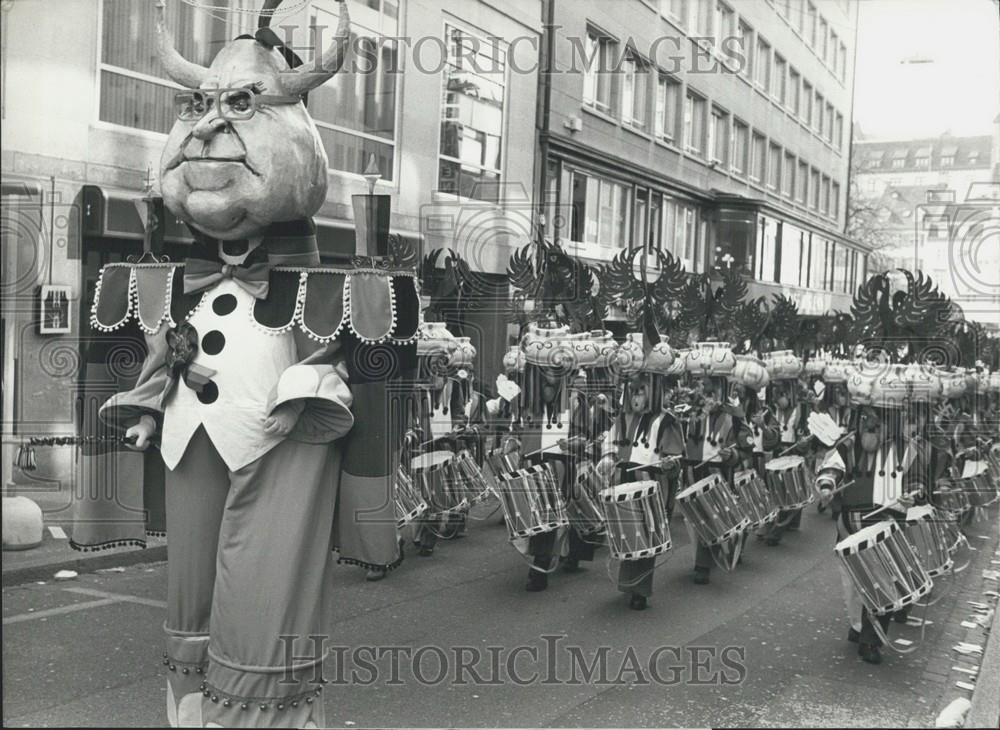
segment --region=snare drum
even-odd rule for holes
[[[569,521],[580,536],[596,535],[605,529],[605,519],[604,514],[597,501],[597,496],[603,487],[604,481],[597,472],[592,463],[584,462],[580,466],[571,488],[571,492],[568,496],[566,507]]]
[[[950,572],[954,566],[952,555],[952,542],[944,523],[953,520],[929,505],[911,507],[906,513],[904,534],[916,551],[917,555],[930,577],[936,577]]]
[[[733,487],[739,502],[743,508],[745,514],[751,522],[750,526],[755,528],[771,522],[776,518],[779,510],[774,495],[754,469],[737,472],[734,476]]]
[[[976,472],[972,475],[954,480],[954,486],[965,494],[971,507],[985,507],[994,503],[1000,496],[989,475],[985,463],[979,462],[975,465]]]
[[[603,506],[607,523],[607,533],[611,557],[626,561],[652,557],[670,550],[672,545],[666,512],[660,493],[659,484],[655,481],[648,480],[622,484],[601,490],[597,496]]]
[[[955,487],[952,480],[948,479],[940,479],[931,501],[935,506],[956,518],[959,517],[970,508],[970,504],[965,492]]]
[[[835,550],[868,610],[878,616],[897,611],[913,603],[930,592],[933,582],[918,557],[914,548],[907,539],[897,522],[886,520],[861,529],[836,544]]]
[[[750,527],[751,522],[725,480],[719,474],[712,474],[698,481],[678,494],[676,500],[685,517],[701,541],[708,546],[719,545],[739,535]]]
[[[462,450],[453,461],[455,473],[460,482],[460,487],[464,492],[466,500],[472,505],[478,504],[487,498],[491,490],[491,486],[484,475],[483,471],[475,461],[468,450]]]
[[[520,470],[513,475],[499,475],[497,484],[498,495],[506,516],[506,521],[511,541],[551,531],[567,525],[568,520],[565,503],[561,495],[551,463]]]
[[[455,456],[453,452],[441,450],[427,453],[414,457],[411,462],[411,471],[414,482],[428,505],[428,514],[441,514],[454,512],[466,509],[469,506],[462,488],[462,482],[456,475],[452,462]]]
[[[403,467],[399,466],[395,486],[395,512],[397,520],[397,528],[401,528],[414,520],[427,511],[428,505]]]
[[[815,499],[815,494],[812,488],[814,479],[807,466],[803,457],[795,455],[774,458],[765,465],[765,478],[767,486],[773,494],[779,508],[786,511],[800,509],[812,503]]]

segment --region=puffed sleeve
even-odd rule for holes
[[[268,398],[267,414],[272,415],[279,406],[291,404],[300,409],[299,419],[287,438],[308,443],[325,443],[341,438],[350,430],[354,423],[354,417],[350,409],[353,399],[348,384],[347,369],[341,357],[339,342],[334,341],[315,350],[301,361],[285,369]]]
[[[114,395],[101,406],[99,413],[101,420],[110,426],[122,431],[135,424],[144,415],[150,415],[156,420],[158,431],[162,426],[164,399],[171,383],[167,370],[164,366],[167,351],[166,328],[161,328],[154,334],[145,336],[148,353],[139,376],[133,388]]]

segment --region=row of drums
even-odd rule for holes
[[[973,464],[965,477],[938,480],[932,504],[910,507],[902,520],[884,520],[863,528],[836,544],[835,552],[869,611],[877,615],[892,613],[914,604],[922,605],[921,600],[930,593],[935,578],[959,572],[968,564],[956,565],[955,555],[967,542],[959,527],[960,522],[971,510],[988,507],[1000,499],[1000,453],[995,443],[986,461]]]
[[[664,498],[657,481],[641,481],[608,486],[590,462],[580,465],[565,496],[553,464],[520,468],[514,455],[489,454],[481,469],[468,452],[437,451],[414,457],[408,470],[400,467],[396,484],[396,516],[400,527],[424,515],[441,515],[465,510],[495,493],[504,509],[510,540],[521,539],[570,525],[584,538],[605,534],[613,558],[632,560],[655,556],[670,549],[671,541]],[[677,496],[677,504],[701,540],[708,545],[717,545],[775,519],[780,510],[794,510],[815,501],[814,479],[801,456],[784,456],[767,463],[763,477],[753,469],[737,472],[731,485],[719,475],[711,475],[684,488]]]
[[[399,469],[396,485],[396,515],[399,528],[424,515],[442,515],[465,511],[495,494],[501,501],[511,541],[572,525],[582,538],[605,534],[613,558],[624,560],[647,558],[670,550],[671,542],[664,497],[656,481],[641,481],[609,486],[590,463],[581,464],[565,497],[553,464],[520,468],[517,455],[489,454],[481,468],[469,452],[436,451],[416,456],[407,469]],[[801,456],[782,456],[766,463],[763,476],[752,469],[735,472],[732,484],[716,473],[685,487],[677,496],[677,504],[699,539],[708,546],[720,545],[775,519],[779,511],[801,509],[816,500],[815,478]],[[853,565],[867,564],[869,557],[885,558],[885,551],[901,539],[909,539],[931,578],[951,569],[945,554],[958,546],[957,528],[945,530],[971,508],[988,506],[997,500],[1000,483],[1000,459],[991,458],[964,478],[939,480],[933,506],[911,509],[912,524],[897,538],[895,529],[880,523],[877,541],[865,532],[855,543],[850,537],[837,554]],[[908,571],[898,567],[889,572],[898,577]],[[864,572],[848,568],[852,575]]]

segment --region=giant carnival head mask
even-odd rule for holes
[[[157,7],[158,53],[168,75],[188,91],[177,94],[177,118],[167,140],[161,160],[160,181],[165,204],[179,218],[211,237],[227,240],[259,236],[270,223],[312,217],[326,198],[328,160],[317,131],[301,97],[333,76],[341,67],[350,41],[348,11],[342,3],[337,35],[318,61],[291,69],[283,54],[267,40],[277,41],[273,33],[258,31],[257,38],[243,35],[224,46],[207,68],[183,59],[176,49],[165,23],[163,1]],[[268,0],[264,7],[273,9],[280,1]]]

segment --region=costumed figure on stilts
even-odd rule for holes
[[[189,226],[196,239],[186,263],[114,264],[102,269],[92,315],[92,326],[108,332],[135,318],[145,332],[149,353],[135,387],[110,399],[101,410],[109,422],[124,425],[140,450],[156,440],[166,467],[166,520],[169,536],[165,667],[168,722],[179,726],[324,727],[321,666],[327,650],[307,637],[332,635],[333,546],[342,550],[363,540],[364,525],[351,504],[391,505],[391,479],[399,438],[388,419],[384,392],[406,358],[417,329],[415,267],[382,249],[346,268],[321,267],[312,219],[326,197],[328,161],[318,133],[303,104],[303,96],[338,72],[350,41],[346,5],[331,47],[315,63],[293,68],[298,61],[268,27],[269,13],[254,36],[242,36],[222,47],[208,69],[183,59],[173,47],[161,2],[157,4],[158,50],[165,72],[184,89],[175,95],[176,122],[165,144],[160,180],[166,207]],[[280,636],[302,637],[289,646]]]

